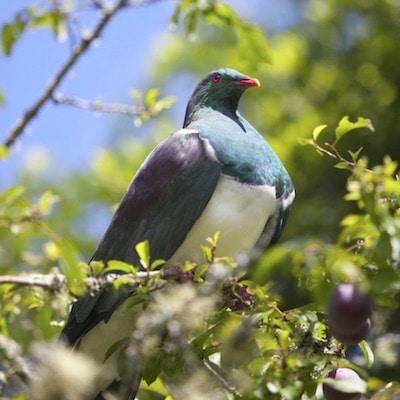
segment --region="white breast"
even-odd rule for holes
[[[217,246],[216,255],[234,257],[250,251],[254,246],[261,234],[269,217],[276,211],[279,203],[275,196],[275,188],[268,186],[252,186],[241,183],[228,176],[223,175],[217,185],[214,193],[204,211],[187,236],[182,244],[168,262],[168,265],[189,260],[199,263],[205,262],[199,245],[204,244],[207,237],[213,237],[216,232],[220,232],[220,237]]]

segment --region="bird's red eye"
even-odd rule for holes
[[[216,74],[214,74],[212,78],[212,82],[214,83],[218,83],[220,81],[221,77],[222,76],[218,73]]]

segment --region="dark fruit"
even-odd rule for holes
[[[359,387],[361,383],[361,379],[357,373],[351,369],[347,368],[337,368],[331,371],[330,371],[327,377],[335,380],[336,381],[346,382],[348,387],[352,388],[352,385]],[[329,383],[323,383],[323,392],[326,400],[359,400],[361,397],[361,392],[357,391],[351,393],[338,390],[329,385]]]
[[[361,293],[355,284],[351,283],[345,283],[338,286],[332,294],[327,313],[329,329],[334,336],[345,344],[356,344],[367,336],[370,326],[370,317],[372,309],[372,301],[370,295]]]
[[[337,328],[337,325],[332,324],[328,324],[331,334],[340,341],[344,344],[349,345],[355,345],[364,339],[365,339],[368,334],[371,324],[369,317],[365,322],[363,326],[357,331],[349,333],[345,331],[344,332]]]

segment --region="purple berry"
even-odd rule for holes
[[[333,336],[337,339],[344,344],[349,345],[355,345],[364,339],[365,339],[368,334],[371,324],[369,317],[365,322],[363,326],[360,327],[359,331],[349,333],[345,331],[340,330],[337,325],[330,323],[328,325],[330,331]]]
[[[327,383],[323,383],[323,392],[326,400],[359,400],[361,397],[361,393],[359,392],[348,393],[339,391],[340,390],[335,389]],[[336,368],[328,373],[327,377],[335,380],[336,381],[347,381],[350,383],[352,382],[356,384],[360,383],[361,379],[357,373],[351,369],[347,368]]]
[[[360,292],[355,284],[351,283],[345,283],[338,286],[333,293],[328,308],[328,327],[333,335],[346,344],[355,344],[365,338],[369,330],[370,324],[369,318],[372,310],[372,300],[369,294],[364,294]]]

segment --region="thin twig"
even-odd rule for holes
[[[37,209],[31,209],[26,215],[22,215],[17,217],[9,218],[0,218],[0,228],[7,228],[13,225],[21,224],[27,222],[32,222],[37,220],[42,217],[42,213]]]
[[[334,156],[333,157],[342,162],[346,164],[352,168],[354,168],[356,167],[356,163],[352,161],[348,160],[341,155],[337,149],[334,144],[326,143],[324,144],[330,149]]]
[[[66,96],[60,93],[54,93],[52,96],[52,100],[57,104],[65,104],[70,105],[86,110],[104,113],[119,113],[131,115],[135,116],[144,114],[148,114],[152,116],[156,116],[157,112],[152,110],[153,109],[143,106],[136,106],[119,103],[104,103],[100,101],[91,101],[87,100],[74,96]]]
[[[348,160],[341,155],[337,149],[334,144],[329,143],[325,143],[326,148],[325,148],[321,146],[315,141],[313,143],[313,147],[318,151],[323,154],[326,155],[331,158],[339,161],[347,165],[350,169],[354,171],[357,166],[357,162]],[[364,167],[364,171],[369,172],[373,172],[371,169]]]
[[[7,148],[11,147],[16,140],[22,133],[29,122],[33,119],[43,106],[52,96],[55,90],[59,85],[62,80],[79,59],[85,52],[96,38],[98,38],[103,30],[108,24],[116,13],[121,9],[126,6],[126,0],[118,0],[114,7],[109,10],[103,10],[103,16],[89,37],[82,39],[78,47],[72,52],[70,57],[53,78],[48,86],[42,94],[37,100],[23,115],[17,122],[8,135],[4,143]]]
[[[224,389],[238,397],[242,397],[240,393],[236,387],[230,382],[228,381],[223,372],[218,366],[210,361],[206,358],[203,358],[202,361],[207,370],[215,377],[222,386]]]

